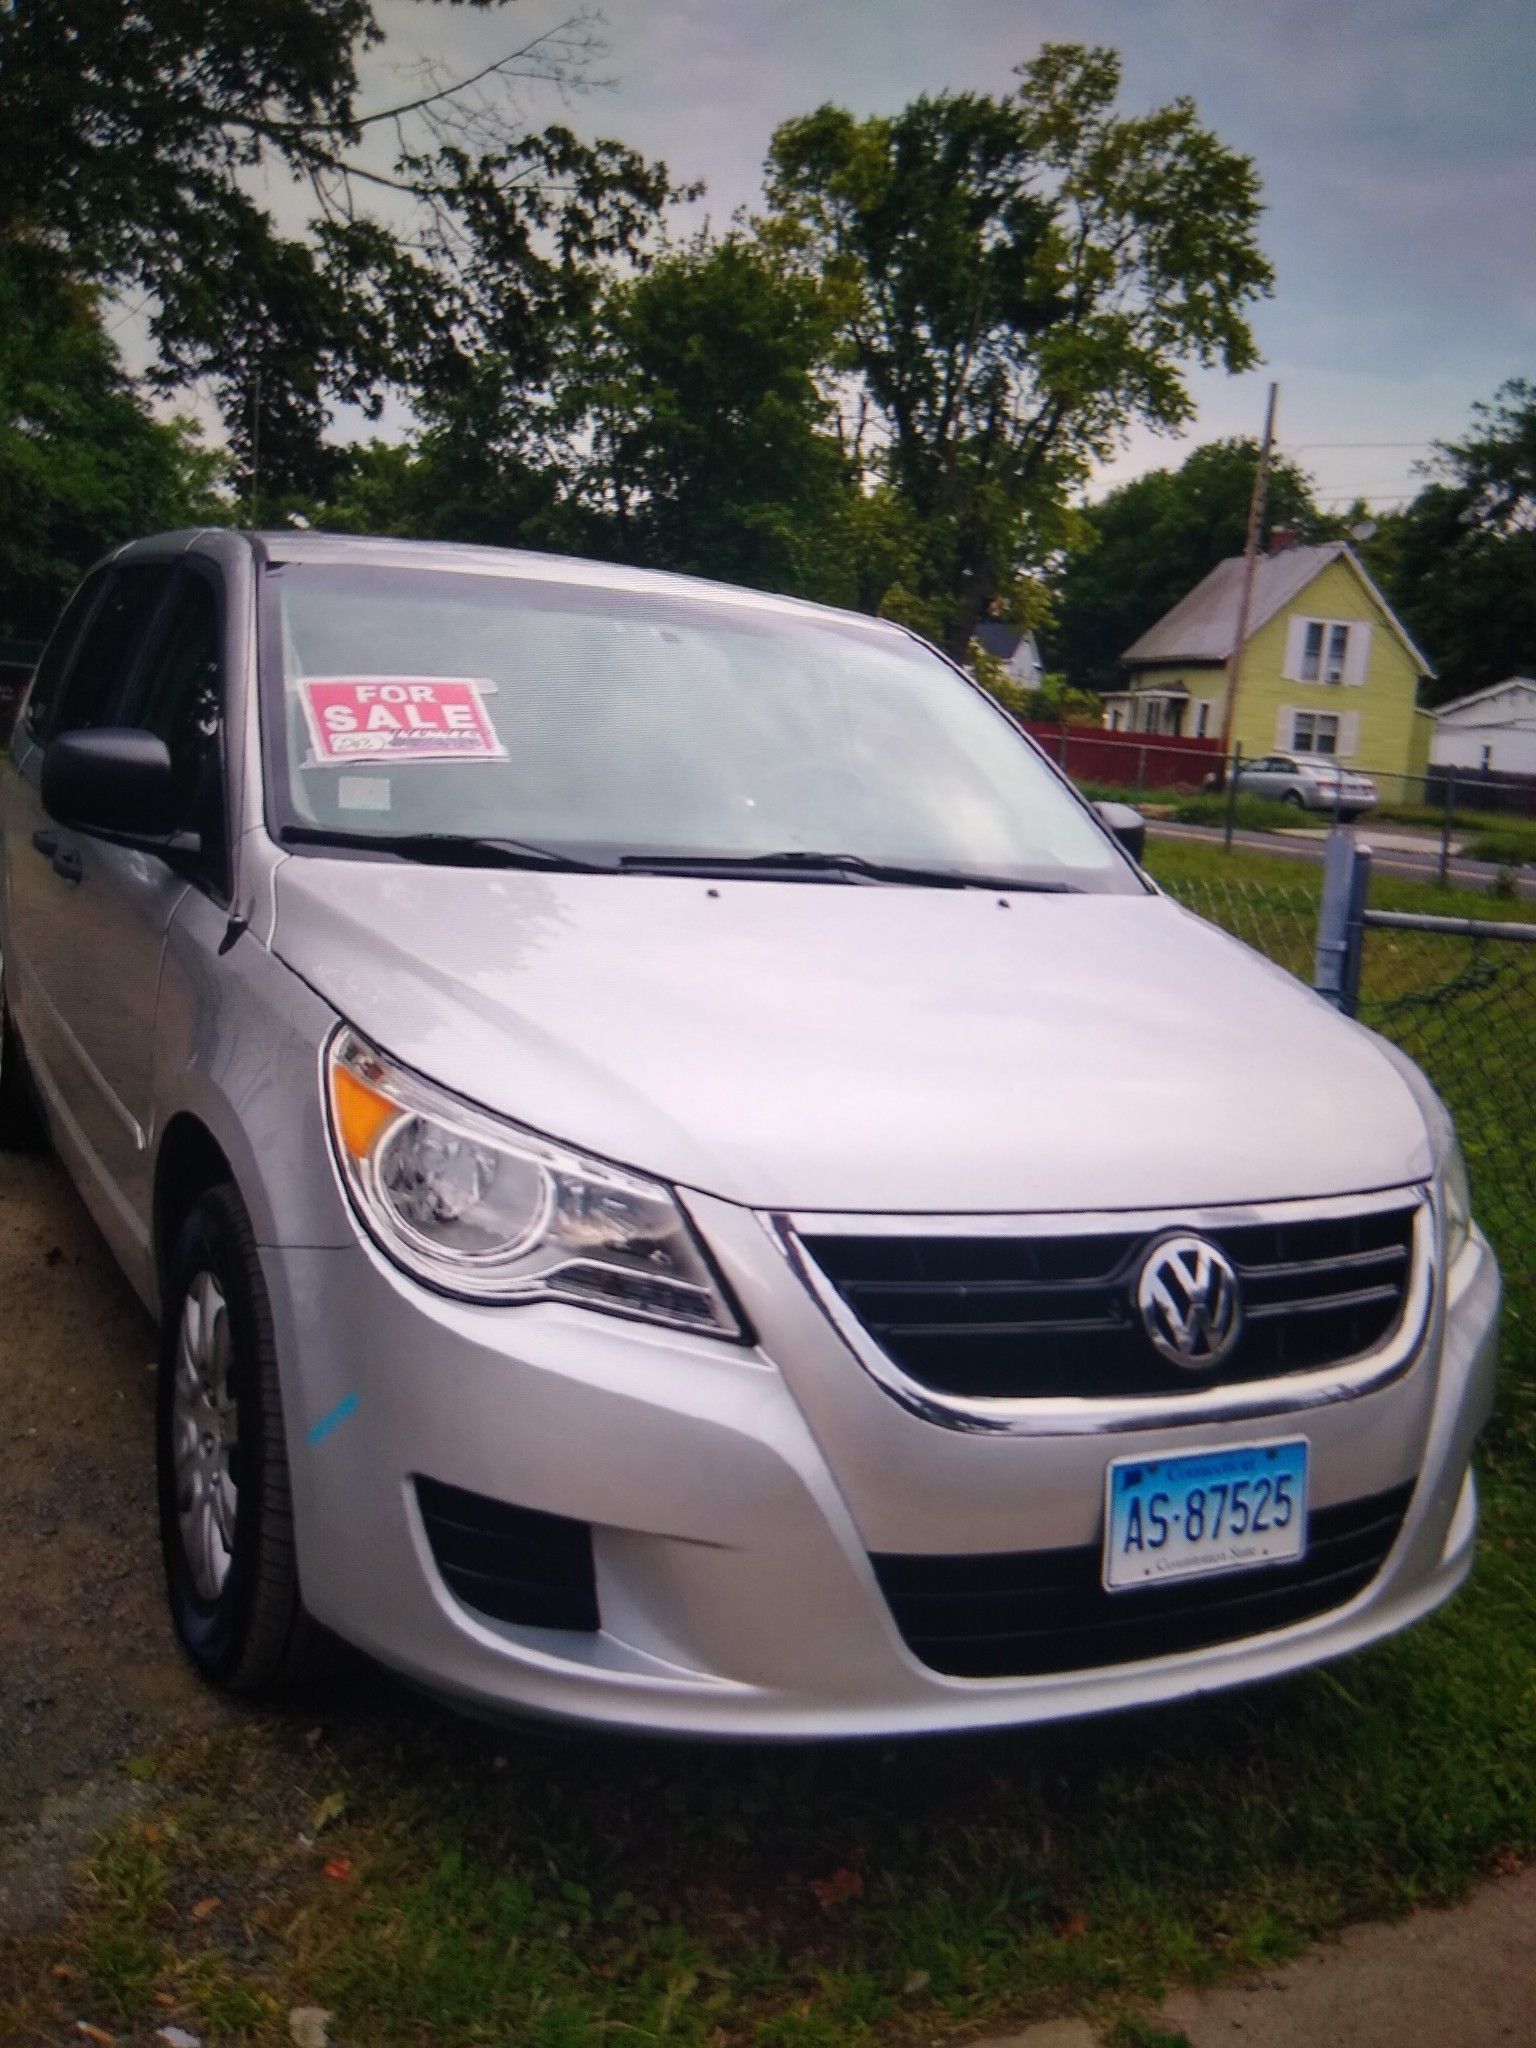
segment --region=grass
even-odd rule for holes
[[[1536,824],[1522,830],[1511,825],[1477,831],[1463,841],[1462,852],[1464,857],[1514,868],[1536,864]]]
[[[299,1715],[254,1716],[154,1760],[155,1807],[100,1844],[74,1916],[61,1931],[0,1946],[0,2040],[73,2039],[76,2019],[146,2044],[169,2022],[216,2042],[285,2043],[292,2006],[323,2006],[346,2048],[566,2048],[607,2039],[700,2047],[841,2048],[934,2042],[1078,2009],[1123,2044],[1177,2041],[1146,2016],[1165,1987],[1278,1961],[1350,1920],[1456,1898],[1477,1877],[1536,1856],[1536,1334],[1530,1209],[1504,1197],[1536,1137],[1503,1090],[1513,1031],[1536,1043],[1533,985],[1459,984],[1471,947],[1373,935],[1367,992],[1377,1006],[1456,984],[1427,1014],[1456,1022],[1426,1053],[1470,1128],[1496,1133],[1472,1158],[1481,1209],[1500,1232],[1513,1289],[1501,1401],[1481,1454],[1485,1523],[1473,1585],[1426,1625],[1346,1664],[1260,1689],[1043,1731],[893,1745],[715,1748],[476,1728],[364,1676],[326,1703],[324,1728]],[[1306,965],[1318,878],[1293,862],[1178,843],[1153,848],[1164,883],[1294,965]],[[1478,915],[1511,907],[1380,877],[1374,901]]]

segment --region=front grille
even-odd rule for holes
[[[464,1606],[499,1621],[548,1628],[594,1632],[599,1626],[590,1524],[518,1506],[419,1476],[415,1483],[422,1520],[437,1568],[448,1588]]]
[[[1120,1397],[1195,1393],[1206,1387],[1278,1377],[1332,1366],[1380,1346],[1400,1319],[1413,1257],[1415,1207],[1407,1206],[1342,1216],[1247,1223],[1201,1230],[1237,1267],[1244,1307],[1243,1331],[1234,1352],[1214,1371],[1186,1372],[1164,1360],[1148,1340],[1134,1301],[1143,1258],[1167,1231],[1142,1229],[1083,1235],[997,1237],[809,1234],[803,1246],[873,1338],[912,1380],[933,1391],[975,1398]]]
[[[1401,1526],[1413,1490],[1410,1485],[1309,1514],[1307,1551],[1300,1560],[1175,1584],[1111,1593],[1102,1588],[1100,1546],[993,1555],[930,1556],[878,1555],[871,1560],[898,1629],[913,1654],[938,1673],[971,1678],[1072,1673],[1197,1650],[1283,1628],[1342,1607],[1366,1588],[1381,1569]]]

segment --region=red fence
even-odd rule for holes
[[[1221,768],[1222,752],[1219,739],[1185,739],[1116,731],[1100,728],[1028,722],[1027,729],[1074,780],[1137,788],[1198,788]]]

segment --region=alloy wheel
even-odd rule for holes
[[[217,1600],[227,1580],[233,1556],[238,1490],[234,1467],[238,1449],[238,1407],[229,1387],[232,1340],[226,1296],[216,1275],[203,1269],[193,1277],[184,1295],[178,1335],[173,1389],[171,1430],[177,1515],[184,1556],[199,1598],[209,1602]]]

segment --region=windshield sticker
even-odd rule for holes
[[[310,765],[329,765],[343,761],[482,760],[507,758],[481,702],[485,685],[480,679],[407,676],[306,677],[300,687],[314,752]]]
[[[343,775],[337,781],[336,798],[339,809],[346,811],[388,812],[391,808],[391,786],[387,777],[366,777],[358,775]]]

